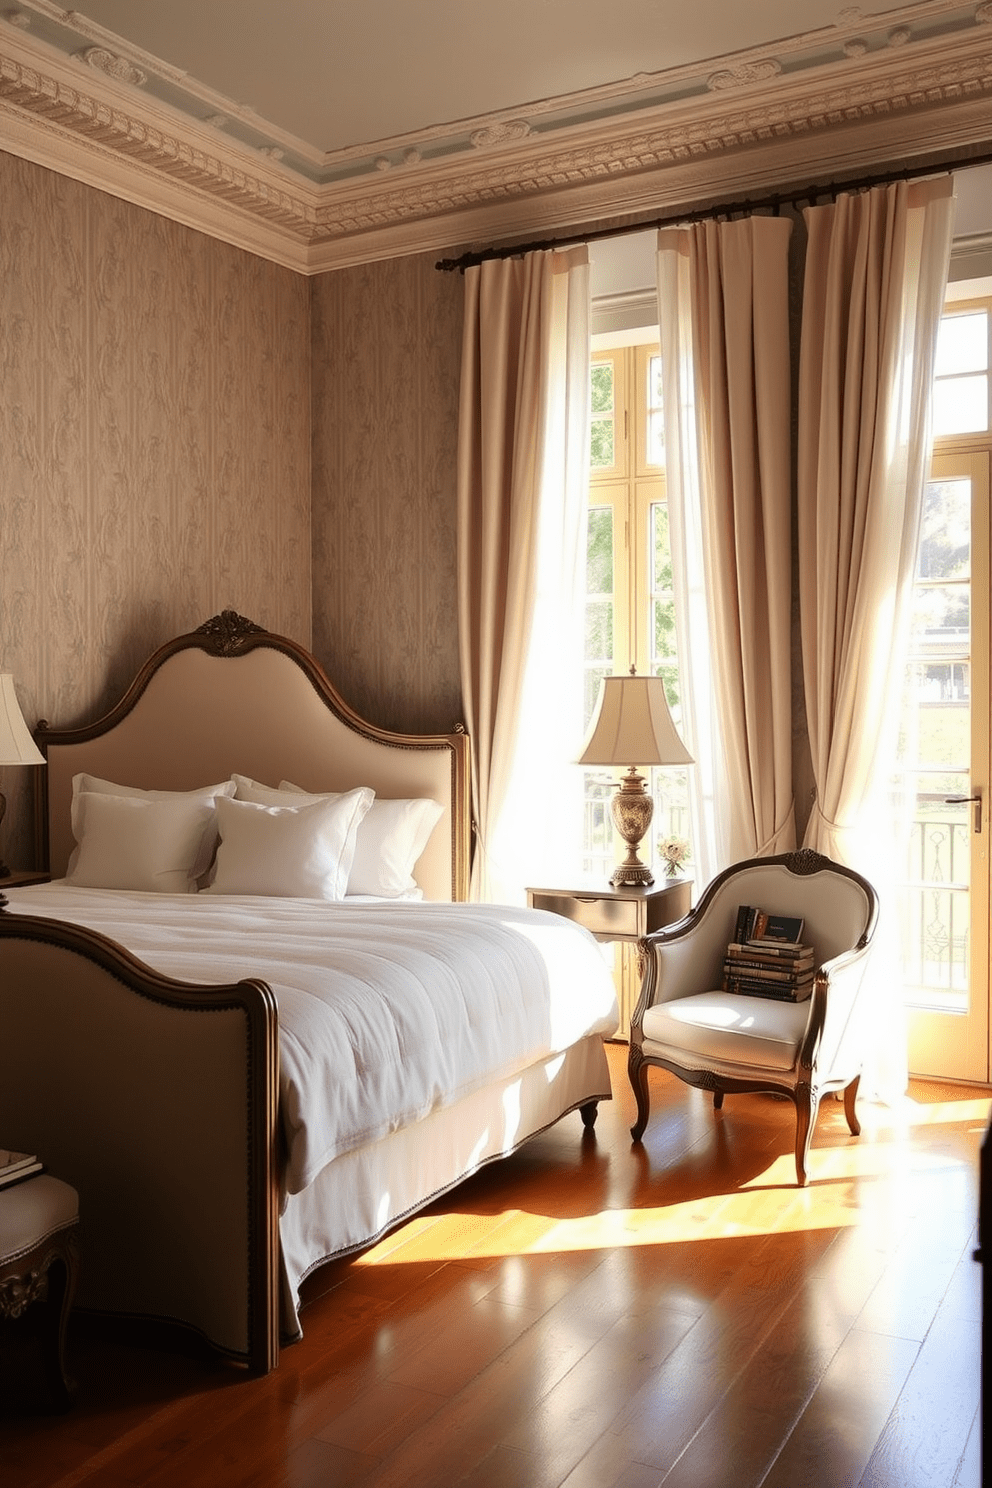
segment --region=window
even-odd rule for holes
[[[992,427],[990,412],[990,336],[992,321],[987,304],[974,303],[948,307],[941,319],[936,355],[933,408],[933,425],[935,438],[942,441],[952,437],[984,433]]]
[[[664,467],[661,365],[657,346],[643,345],[594,350],[591,369],[591,419],[585,660],[585,723],[591,719],[602,677],[634,667],[664,678],[669,705],[677,728],[681,722],[674,597]],[[589,875],[608,878],[619,856],[619,839],[614,839],[609,803],[616,783],[614,771],[585,771],[584,869]],[[642,858],[657,863],[657,842],[668,835],[689,836],[688,771],[668,768],[651,771],[655,810],[650,836],[642,845]]]

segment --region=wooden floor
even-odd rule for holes
[[[706,1096],[652,1071],[653,1113],[643,1149],[632,1148],[624,1047],[610,1046],[616,1100],[602,1107],[595,1133],[584,1134],[577,1114],[471,1181],[364,1256],[327,1267],[309,1283],[303,1342],[284,1350],[278,1371],[254,1380],[206,1355],[184,1338],[74,1317],[69,1346],[80,1389],[72,1412],[59,1419],[30,1413],[41,1388],[28,1338],[8,1338],[0,1432],[0,1483],[6,1488],[139,1485],[424,1488],[655,1488],[807,1488],[976,1488],[980,1481],[980,1268],[975,1260],[979,1146],[989,1117],[988,1091],[915,1083],[900,1112],[861,1104],[862,1137],[849,1137],[840,1104],[828,1101],[816,1128],[808,1189],[794,1187],[792,1106],[767,1097],[728,1097],[718,1116]]]

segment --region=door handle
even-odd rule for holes
[[[980,834],[982,830],[982,797],[981,792],[967,796],[958,796],[945,798],[945,804],[955,804],[974,803],[973,831]]]

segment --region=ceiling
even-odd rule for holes
[[[84,10],[67,10],[49,0],[22,0],[0,13],[0,145],[307,271],[413,249],[443,247],[653,211],[838,173],[846,178],[876,161],[973,151],[987,135],[992,73],[992,0],[919,0],[895,8],[876,2],[839,9],[835,0],[609,0],[360,0],[84,0]]]
[[[222,128],[249,121],[266,141],[281,143],[303,170],[332,170],[342,154],[360,160],[389,150],[393,142],[428,131],[439,143],[465,132],[456,126],[489,114],[522,109],[638,78],[689,69],[682,86],[717,54],[739,52],[807,32],[834,33],[839,6],[835,0],[757,0],[730,5],[724,0],[699,0],[690,6],[666,0],[498,0],[497,4],[471,0],[278,0],[88,0],[64,22],[48,7],[21,6],[36,31],[70,54],[80,50],[83,18],[101,28],[99,41],[145,66],[147,82],[194,116],[208,117],[213,101],[227,116]],[[864,7],[869,14],[888,8],[878,3]]]

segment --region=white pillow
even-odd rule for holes
[[[211,805],[217,796],[234,796],[235,784],[232,780],[186,792],[148,790],[116,784],[85,773],[77,773],[72,780],[71,825],[77,844],[80,840],[79,819],[79,800],[82,795],[96,793],[125,798],[166,801],[205,801]],[[192,876],[198,878],[208,871],[217,842],[216,821],[212,818],[203,834],[199,853]],[[72,877],[79,852],[78,846],[71,854],[67,868],[67,877]]]
[[[239,774],[234,774],[231,779],[232,793],[235,799],[259,804],[288,807],[297,806],[303,803],[298,800],[294,802],[290,798],[291,792],[285,789],[277,789]],[[306,800],[313,801],[339,798],[337,793],[316,794],[306,793]]]
[[[372,803],[373,791],[363,788],[342,795],[293,807],[219,798],[216,805],[221,840],[217,851],[215,881],[203,892],[227,894],[253,894],[335,900],[345,897],[358,826]]]
[[[354,861],[348,883],[348,894],[393,898],[407,897],[418,888],[413,872],[435,827],[443,814],[443,807],[431,798],[384,799],[377,796],[359,828]],[[282,781],[279,788],[283,791],[306,795],[289,781]]]
[[[151,799],[133,796],[123,797],[95,792],[82,792],[74,806],[74,825],[79,845],[66,879],[75,886],[169,893],[195,892],[195,870],[204,839],[214,828],[214,799]]]

